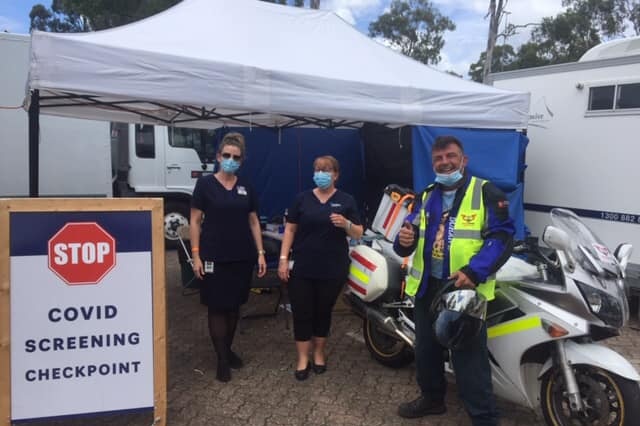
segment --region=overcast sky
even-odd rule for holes
[[[490,0],[432,0],[441,13],[454,21],[458,29],[445,34],[445,45],[441,53],[442,61],[437,67],[442,70],[452,70],[468,79],[469,64],[477,61],[481,52],[485,49],[488,30],[488,22],[485,18]],[[368,33],[368,24],[389,8],[390,0],[321,0],[321,8],[333,10],[364,33]],[[512,13],[508,16],[509,23],[522,24],[539,21],[544,16],[554,16],[562,10],[561,0],[509,0],[507,10]],[[25,0],[0,0],[0,32],[5,30],[22,34],[28,32],[29,22],[28,14],[34,4],[41,3],[50,6],[50,0],[39,1]],[[511,45],[528,40],[528,33],[524,33],[517,39],[510,40]]]

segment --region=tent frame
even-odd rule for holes
[[[204,107],[200,107],[185,105],[181,107],[155,102],[132,100],[103,101],[96,95],[66,93],[59,95],[41,95],[38,88],[30,91],[30,100],[28,112],[29,128],[29,197],[39,197],[39,118],[41,109],[92,105],[136,114],[156,124],[169,126],[197,121],[228,122],[277,130],[301,127],[316,127],[329,129],[344,128],[358,129],[364,123],[360,121],[325,119],[298,116],[287,114],[279,115],[289,120],[281,125],[274,127],[252,122],[251,117],[262,113],[254,112],[227,114],[216,112],[216,108],[208,109]],[[174,116],[169,119],[130,107],[137,104],[153,105],[175,112]]]

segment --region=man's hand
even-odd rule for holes
[[[466,274],[461,271],[457,271],[451,275],[449,279],[456,279],[455,286],[456,288],[469,289],[475,289],[476,286]]]
[[[402,227],[400,229],[398,235],[398,242],[400,246],[405,247],[410,247],[414,244],[415,236],[413,226],[408,222],[404,222]]]

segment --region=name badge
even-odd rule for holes
[[[247,194],[247,192],[244,186],[238,186],[237,188],[237,192],[239,195],[243,195],[246,196]]]
[[[214,271],[214,262],[212,261],[205,261],[204,264],[204,272],[207,273],[213,273]]]

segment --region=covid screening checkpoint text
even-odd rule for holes
[[[139,345],[141,340],[139,332],[129,330],[109,333],[61,336],[32,339],[27,339],[24,343],[24,351],[28,354],[67,351],[106,350],[118,347],[133,347]],[[142,362],[138,360],[129,360],[104,363],[86,363],[74,365],[49,366],[38,368],[26,369],[24,376],[27,382],[55,380],[90,378],[97,376],[104,376],[130,374],[139,373]],[[114,305],[97,305],[89,306],[52,307],[47,314],[47,320],[52,323],[58,323],[84,321],[105,321],[114,320],[118,315],[118,308]]]

